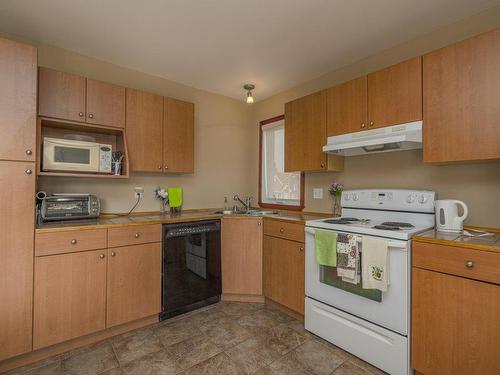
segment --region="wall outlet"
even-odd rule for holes
[[[323,189],[321,188],[313,188],[313,199],[322,199],[323,197]]]
[[[134,187],[134,198],[137,199],[141,199],[143,195],[144,191],[144,188],[142,187]]]

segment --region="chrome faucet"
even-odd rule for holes
[[[251,203],[252,197],[249,197],[251,196],[245,198],[245,201],[244,201],[240,198],[238,194],[235,194],[233,198],[234,201],[237,201],[241,203],[244,207],[246,211],[249,211],[251,207]]]

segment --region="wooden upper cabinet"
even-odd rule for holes
[[[164,99],[163,134],[163,164],[164,172],[183,173],[194,173],[194,105],[195,104],[166,97]]]
[[[100,81],[90,79],[86,79],[86,97],[87,103],[86,122],[88,123],[120,128],[125,128],[125,88],[123,87]]]
[[[287,103],[285,105],[285,171],[289,172],[304,171],[319,171],[327,169],[327,155],[322,151],[322,147],[326,144],[326,91],[323,90]]]
[[[0,159],[7,160],[35,161],[36,109],[37,63],[37,50],[32,46],[0,38],[0,128],[2,132],[0,139]]]
[[[494,30],[427,54],[423,59],[424,87],[424,162],[449,162],[499,159],[500,155],[500,28]]]
[[[137,90],[127,88],[126,93],[126,132],[128,144],[129,158],[129,166],[131,171],[144,171],[151,172],[163,170],[163,156],[162,152],[163,136],[163,97],[153,94]]]
[[[0,361],[32,350],[32,307],[33,285],[33,257],[34,215],[35,173],[27,174],[27,170],[34,170],[35,162],[0,161],[0,302]],[[8,112],[2,112],[3,116]]]
[[[263,235],[262,218],[224,217],[221,221],[222,226],[221,239],[222,293],[225,294],[241,294],[261,296],[263,293],[262,278],[263,258],[262,247]]]
[[[34,296],[33,349],[37,349],[95,332],[105,328],[106,308],[106,250],[96,250],[76,253],[39,257],[35,258],[35,273]]]
[[[39,69],[38,98],[38,114],[41,116],[56,118],[82,122],[85,121],[86,108],[86,81],[85,77],[41,67]]]
[[[106,326],[110,327],[156,314],[161,312],[161,289],[162,255],[161,242],[153,243],[121,247],[108,249],[107,292],[107,311]]]
[[[367,75],[368,99],[368,124],[367,128],[376,128],[422,120],[422,57],[417,57]]]
[[[368,129],[367,118],[367,77],[364,76],[327,89],[327,136],[331,136],[360,131]]]

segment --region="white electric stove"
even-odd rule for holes
[[[430,191],[419,191],[391,189],[345,190],[341,196],[342,217],[308,221],[306,223],[306,252],[305,267],[306,296],[305,325],[306,329],[391,374],[408,374],[412,372],[409,363],[411,252],[411,237],[416,234],[433,228],[435,219],[434,212],[435,193]],[[386,292],[364,290],[359,286],[345,285],[335,277],[335,268],[318,265],[315,258],[315,242],[314,235],[316,230],[325,230],[356,235],[361,243],[363,236],[379,237],[387,240],[389,259],[389,286]],[[361,249],[361,262],[363,253],[371,249]]]

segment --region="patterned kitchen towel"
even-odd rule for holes
[[[377,289],[383,292],[387,291],[387,288],[389,284],[389,266],[388,245],[388,241],[382,238],[368,237],[364,236],[362,240],[363,255],[362,260],[362,287],[365,289]]]
[[[356,267],[359,257],[359,253],[356,235],[340,233],[337,236],[337,275],[343,279],[341,280],[356,284],[360,281],[357,275],[357,271]]]

